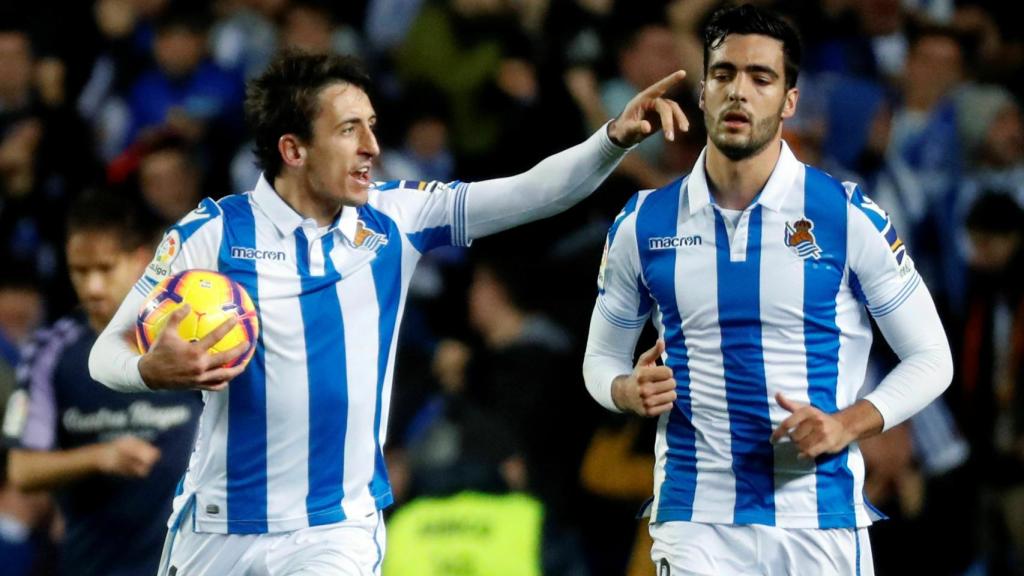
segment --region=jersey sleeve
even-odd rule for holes
[[[460,201],[458,213],[463,220],[459,227],[460,233],[469,239],[481,238],[529,222],[549,217],[568,209],[588,196],[612,173],[631,148],[623,148],[611,142],[607,136],[607,123],[584,142],[547,157],[528,170],[517,175],[474,182],[468,185],[456,186],[456,190],[468,190],[467,196]]]
[[[592,315],[583,365],[583,375],[589,393],[604,407],[613,411],[619,411],[612,398],[612,384],[617,376],[631,372],[635,347],[644,325],[651,314],[652,300],[641,279],[635,227],[636,223],[635,210],[639,196],[634,196],[616,219],[609,231],[598,275],[598,294]]]
[[[53,328],[39,331],[21,351],[21,357],[16,370],[16,389],[8,400],[3,421],[4,444],[10,447],[34,450],[53,450],[56,445],[57,415],[57,398],[53,378],[56,365],[63,348],[63,331],[70,327],[59,324]]]
[[[397,180],[380,183],[375,188],[376,195],[370,200],[397,223],[398,227],[417,251],[421,253],[443,246],[468,246],[470,242],[466,234],[465,221],[465,200],[468,184],[457,181],[449,183]]]
[[[615,220],[609,230],[597,279],[598,291],[596,309],[609,323],[624,329],[641,329],[650,316],[652,301],[641,277],[640,264],[636,236],[636,207],[638,196],[634,196]]]
[[[140,354],[131,342],[138,310],[151,290],[166,277],[187,269],[215,269],[223,230],[221,209],[214,200],[204,199],[199,206],[168,229],[143,275],[124,299],[114,316],[97,339],[89,355],[89,370],[92,378],[111,389],[123,392],[149,392],[138,369]]]
[[[848,238],[851,287],[875,319],[891,313],[906,301],[922,281],[907,250],[886,212],[865,195],[858,186],[848,183],[844,183],[850,197],[848,209]]]
[[[210,198],[204,198],[197,208],[184,216],[175,224],[168,228],[155,252],[154,257],[135,286],[135,290],[144,297],[164,278],[187,269],[215,269],[222,230],[220,224],[222,212],[218,204]]]

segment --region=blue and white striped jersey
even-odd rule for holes
[[[659,189],[638,192],[612,225],[601,271],[595,316],[621,329],[638,331],[650,317],[666,343],[665,362],[675,374],[678,397],[672,410],[661,417],[657,439],[653,520],[766,525],[799,528],[861,527],[871,523],[870,505],[863,498],[864,463],[857,445],[813,461],[799,460],[793,443],[770,444],[771,433],[789,414],[774,401],[776,392],[831,413],[855,403],[863,382],[872,336],[867,312],[879,318],[897,309],[922,282],[886,214],[853,184],[841,182],[798,161],[783,142],[781,156],[767,184],[754,202],[734,219],[715,204],[705,177],[703,152],[690,175]]]
[[[388,413],[397,332],[411,275],[421,255],[436,245],[466,245],[465,198],[468,185],[396,181],[371,188],[367,205],[343,209],[334,224],[324,228],[294,212],[262,177],[254,191],[214,201],[206,199],[167,232],[155,258],[135,289],[144,295],[165,275],[192,268],[219,270],[242,284],[251,296],[259,313],[261,330],[254,357],[244,372],[222,392],[204,394],[206,405],[201,418],[195,449],[174,505],[177,512],[194,496],[196,531],[242,534],[284,531],[366,516],[393,502],[382,453]]]

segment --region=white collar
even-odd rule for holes
[[[800,161],[794,155],[786,142],[781,140],[781,153],[768,181],[754,201],[774,211],[779,211],[785,198],[788,193],[801,165]],[[689,214],[694,214],[712,202],[705,169],[705,163],[707,148],[706,146],[699,156],[686,182],[688,193]]]
[[[291,236],[307,219],[293,209],[277,192],[267,180],[262,173],[252,194],[253,200],[257,207],[271,220],[282,236]],[[328,228],[328,231],[337,230],[349,240],[354,242],[357,228],[358,208],[346,206],[341,209],[340,216],[335,219]]]

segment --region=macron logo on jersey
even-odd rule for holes
[[[286,254],[282,251],[260,250],[255,248],[231,246],[231,257],[236,259],[253,260],[282,261],[286,259]]]
[[[693,235],[691,236],[678,236],[654,237],[649,239],[649,250],[659,250],[672,249],[681,247],[702,246],[702,239],[700,235]]]

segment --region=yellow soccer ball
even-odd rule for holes
[[[207,270],[187,270],[164,279],[151,291],[139,312],[136,324],[136,339],[140,352],[145,353],[163,330],[172,312],[186,303],[191,307],[190,313],[180,322],[178,331],[181,338],[187,341],[197,341],[228,319],[236,315],[239,321],[224,337],[209,349],[210,354],[227,350],[243,342],[248,342],[248,351],[226,366],[245,365],[253,356],[259,331],[258,315],[253,301],[242,286],[223,274]]]

